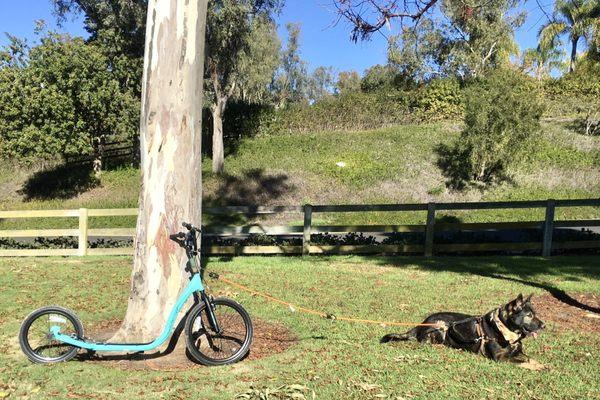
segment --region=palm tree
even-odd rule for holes
[[[571,45],[571,52],[569,68],[569,72],[572,72],[577,58],[577,47],[580,39],[589,39],[591,29],[594,22],[594,10],[597,5],[597,0],[556,0],[553,16],[553,20],[542,26],[538,35],[540,42],[540,48],[544,49],[555,48],[560,44],[560,37],[567,35]]]
[[[522,69],[530,73],[539,80],[547,78],[554,69],[564,70],[566,64],[564,61],[564,53],[562,49],[554,48],[543,48],[539,47],[527,49],[522,53]]]

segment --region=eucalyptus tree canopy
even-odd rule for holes
[[[500,0],[491,2],[486,0],[469,0],[465,1],[445,0],[439,2],[440,17],[435,18],[423,15],[411,26],[404,25],[400,34],[392,36],[389,41],[388,58],[389,63],[397,68],[399,72],[417,81],[422,81],[438,75],[446,76],[455,75],[463,79],[480,76],[489,70],[508,65],[510,56],[518,54],[518,47],[514,39],[514,30],[524,22],[525,13],[512,13],[519,2],[518,0]]]
[[[90,40],[101,43],[113,54],[120,54],[139,58],[143,57],[146,19],[148,0],[51,0],[54,6],[54,10],[60,22],[66,20],[71,13],[84,13],[84,25],[90,36]]]
[[[213,148],[212,169],[214,173],[222,173],[224,168],[223,115],[229,100],[234,94],[236,90],[243,82],[248,83],[249,76],[242,77],[241,72],[253,69],[264,80],[265,71],[255,67],[251,68],[249,64],[264,62],[260,59],[251,60],[251,56],[260,56],[265,52],[256,46],[252,52],[253,42],[257,37],[259,31],[271,35],[275,32],[272,23],[273,15],[280,9],[282,2],[278,0],[209,0],[207,18],[205,63],[207,80],[205,97],[210,105],[213,119]],[[273,47],[267,43],[266,48]]]
[[[310,102],[315,102],[333,94],[336,80],[335,77],[335,73],[332,67],[328,67],[320,66],[315,69],[309,78],[308,91],[308,98]]]
[[[288,32],[288,38],[286,46],[281,52],[281,65],[275,76],[272,89],[274,93],[276,103],[278,107],[284,107],[289,104],[306,101],[308,94],[308,88],[309,80],[306,62],[300,57],[300,42],[301,26],[297,23],[289,23],[285,25]]]
[[[338,77],[335,90],[338,95],[342,93],[360,91],[361,87],[361,79],[360,74],[356,71],[352,70],[350,71],[343,71],[338,74]]]

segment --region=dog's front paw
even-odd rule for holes
[[[516,363],[526,363],[531,361],[530,357],[529,357],[523,353],[518,353],[520,354],[516,354],[511,357],[511,361],[515,362]]]
[[[548,368],[547,366],[533,359],[529,358],[527,362],[521,363],[518,364],[519,367],[535,371],[540,371],[544,370]]]

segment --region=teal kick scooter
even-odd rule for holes
[[[58,306],[43,307],[31,313],[22,323],[19,334],[19,340],[21,348],[27,357],[35,363],[53,363],[67,361],[76,356],[81,348],[93,352],[144,352],[156,349],[170,337],[178,315],[189,298],[193,296],[196,302],[187,314],[184,330],[186,334],[186,344],[190,357],[196,362],[211,366],[230,364],[240,360],[249,352],[253,334],[251,319],[248,313],[239,303],[227,298],[214,298],[206,294],[201,278],[197,237],[201,231],[190,224],[182,223],[188,232],[171,235],[171,239],[176,241],[185,248],[188,259],[187,269],[191,274],[189,283],[171,310],[161,335],[150,343],[137,344],[133,343],[101,343],[85,338],[82,323],[72,311]]]

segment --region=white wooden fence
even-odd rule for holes
[[[418,253],[430,256],[437,252],[447,253],[477,251],[540,251],[543,256],[550,256],[553,249],[600,249],[600,240],[585,240],[561,242],[553,241],[554,228],[583,227],[600,227],[600,220],[569,220],[555,221],[554,216],[556,207],[600,207],[600,199],[580,199],[576,200],[555,200],[495,202],[405,204],[361,205],[316,205],[268,207],[252,206],[209,208],[204,210],[204,214],[221,215],[242,214],[246,216],[287,213],[295,213],[304,216],[304,226],[264,226],[259,224],[242,226],[218,226],[204,228],[203,236],[226,237],[252,234],[281,235],[297,236],[302,238],[302,245],[296,246],[279,245],[273,246],[212,246],[203,248],[204,253],[210,255],[279,254],[329,254]],[[88,237],[133,238],[136,228],[112,228],[92,229],[88,228],[89,217],[127,216],[137,216],[138,209],[81,209],[75,210],[40,210],[0,211],[0,219],[70,217],[79,219],[78,229],[54,229],[0,230],[0,238],[78,237],[78,247],[71,249],[0,249],[0,256],[74,256],[97,255],[132,255],[133,248],[88,248]],[[409,211],[427,211],[426,223],[421,225],[313,225],[312,220],[313,214],[328,212],[344,213],[349,212],[370,212],[375,211],[386,212]],[[484,223],[440,223],[435,220],[436,211],[445,210],[528,209],[545,208],[545,219],[541,221]],[[434,243],[434,232],[454,231],[502,230],[505,229],[543,229],[543,240],[539,242],[501,243]],[[425,239],[422,244],[364,245],[318,245],[311,243],[311,235],[319,233],[343,233],[348,232],[388,233],[393,232],[424,232]]]

